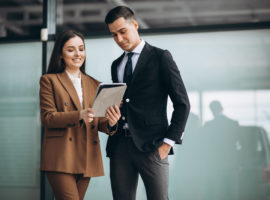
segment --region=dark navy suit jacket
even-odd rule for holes
[[[165,137],[178,143],[182,143],[181,137],[184,131],[190,108],[189,101],[186,90],[178,69],[169,51],[160,49],[152,46],[146,43],[140,55],[132,75],[132,79],[126,91],[123,101],[125,105],[128,125],[134,142],[138,149],[143,152],[149,152],[153,151],[161,145]],[[121,131],[121,127],[119,127],[118,133],[108,138],[107,147],[107,156],[111,157],[115,144],[116,144]],[[118,82],[117,69],[125,54],[123,54],[112,63],[111,69],[112,81],[114,82]],[[168,123],[167,114],[167,105],[168,95],[171,98],[174,109],[170,124]],[[130,99],[127,104],[126,99]]]

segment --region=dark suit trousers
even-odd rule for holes
[[[148,200],[168,200],[168,192],[169,172],[169,168],[168,157],[162,160],[161,160],[159,155],[158,150],[151,152],[140,152],[135,146],[133,142],[131,137],[121,136],[118,141],[115,147],[111,158],[110,159],[110,174],[112,191],[114,200],[136,200],[136,192],[138,183],[138,179],[139,175],[140,175],[144,183]]]
[[[46,172],[46,175],[51,186],[53,190],[54,194],[56,200],[83,200],[85,194],[89,183],[90,179],[89,177],[83,177],[82,175],[76,174],[70,174],[54,172]]]

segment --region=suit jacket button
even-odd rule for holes
[[[122,116],[122,120],[124,121],[125,120],[125,116]]]
[[[91,129],[94,129],[95,127],[95,125],[91,125]]]
[[[95,141],[93,143],[94,145],[98,145],[96,144],[99,142]]]
[[[70,137],[69,140],[72,141],[72,137]]]
[[[68,102],[65,102],[65,106],[68,106],[69,105]]]
[[[130,100],[128,97],[126,100],[127,103],[131,101]]]

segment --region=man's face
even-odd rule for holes
[[[119,46],[122,49],[126,51],[132,51],[140,42],[140,38],[138,32],[138,24],[136,20],[126,20],[122,17],[120,17],[112,23],[108,25],[108,27],[115,41]]]

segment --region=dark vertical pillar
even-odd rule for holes
[[[43,29],[45,33],[45,35],[41,36],[42,44],[42,74],[46,73],[48,63],[47,62],[47,55],[48,39],[50,39],[55,35],[56,29],[56,0],[44,0],[43,3]],[[54,198],[52,190],[47,180],[44,172],[40,172],[40,200],[53,200]],[[43,142],[44,132],[44,126],[42,126],[41,131],[41,146]]]

